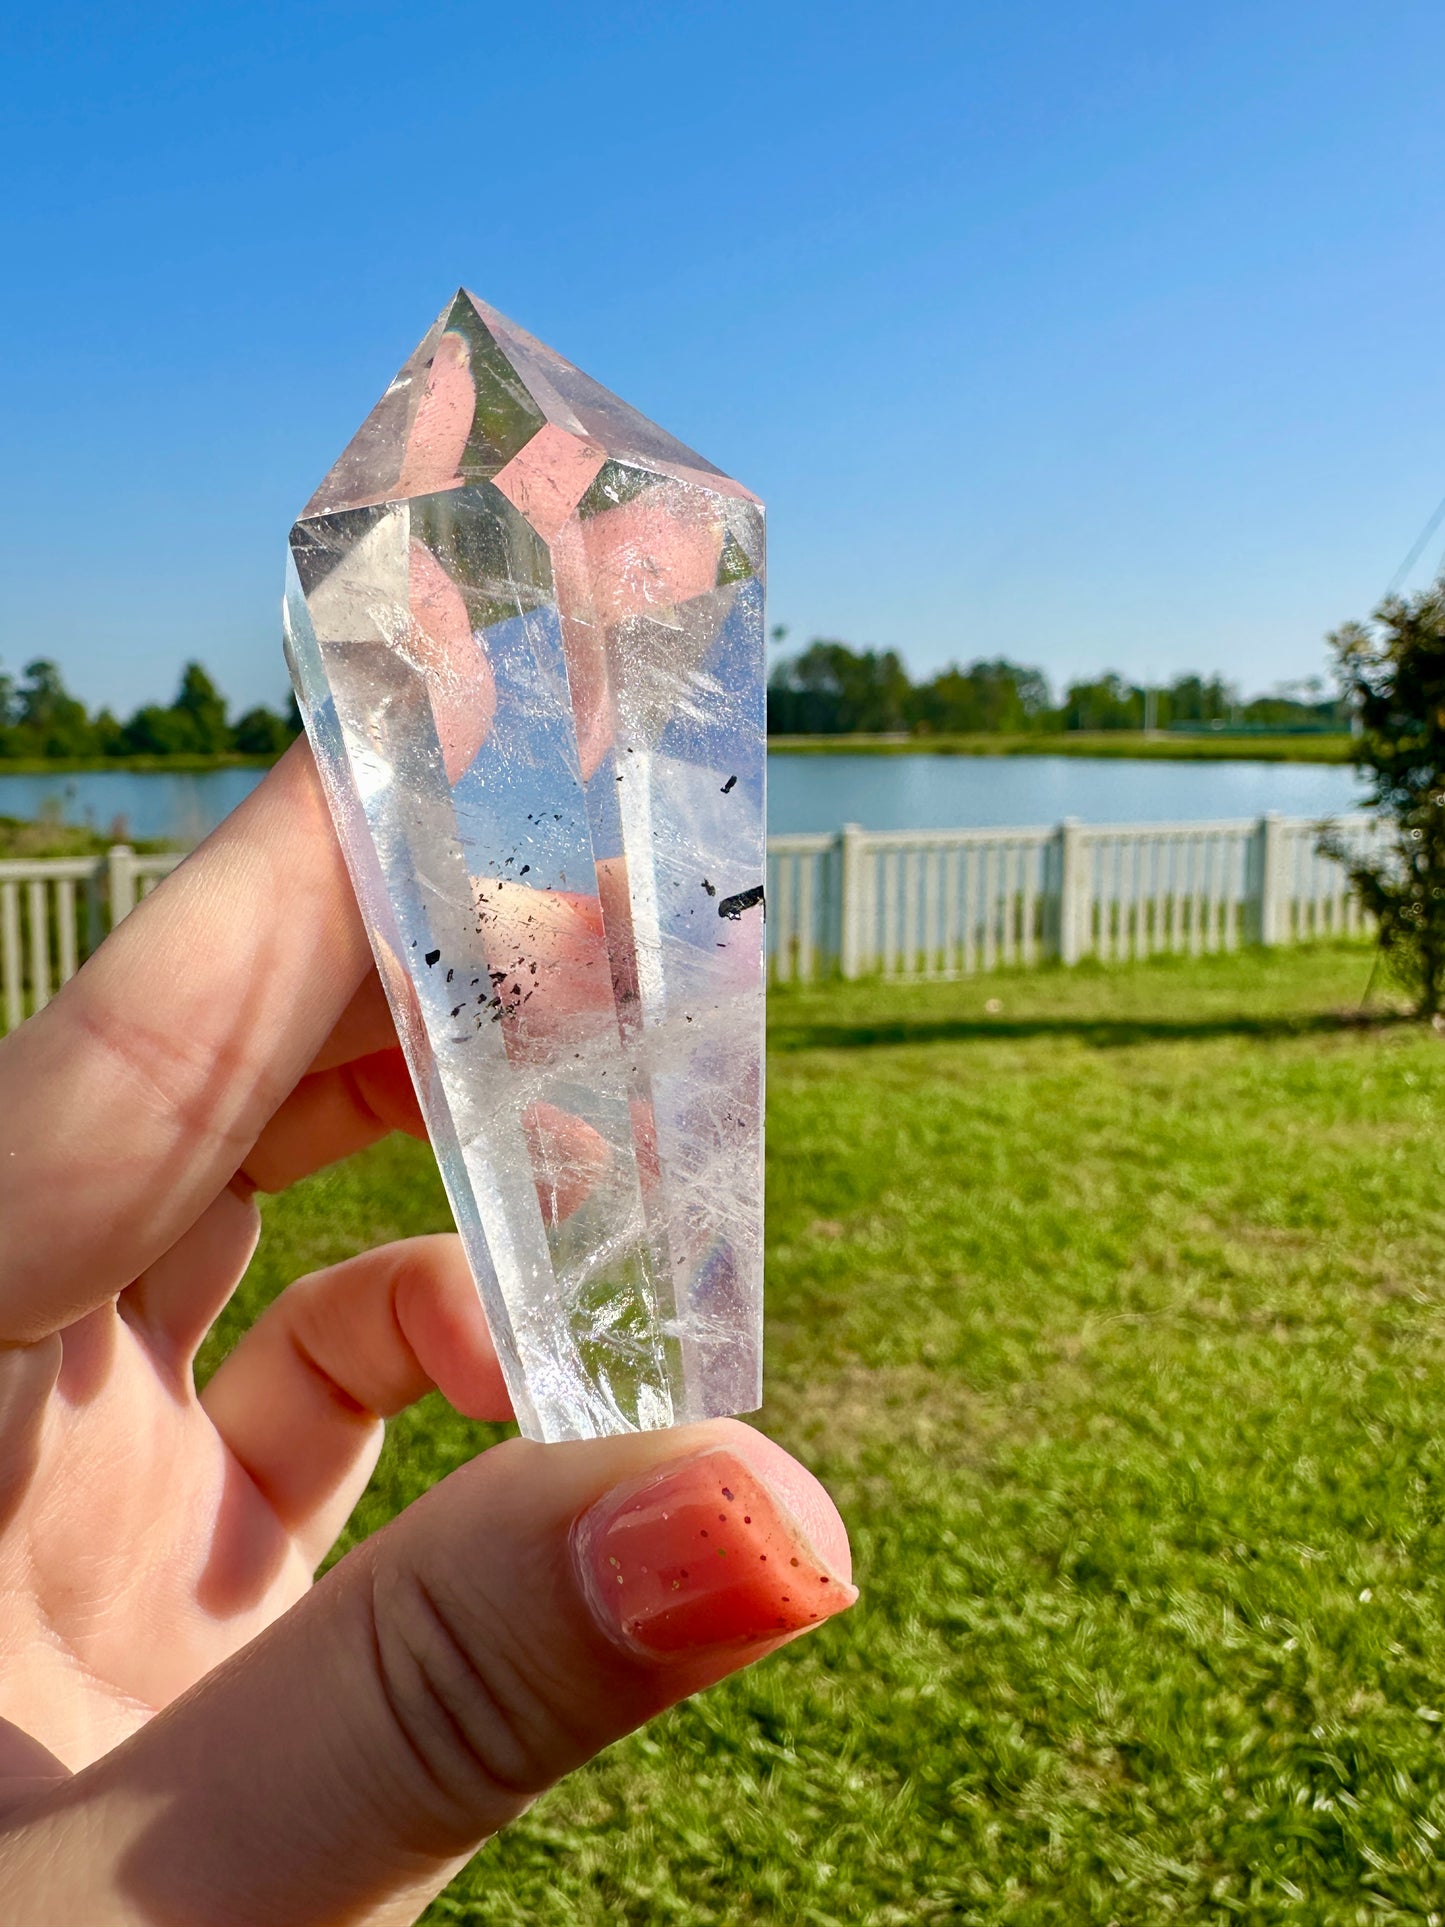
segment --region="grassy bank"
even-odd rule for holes
[[[36,821],[0,815],[0,860],[60,858],[104,855],[114,839],[87,826],[74,826],[43,819]],[[131,847],[144,852],[171,847],[158,840],[131,839]]]
[[[1352,739],[1347,735],[1270,735],[1250,736],[1149,734],[1123,730],[1015,735],[991,734],[908,736],[770,736],[769,751],[787,754],[829,754],[990,756],[1051,755],[1182,761],[1251,760],[1323,763],[1348,763]]]
[[[277,759],[270,755],[254,755],[228,752],[217,754],[147,754],[109,757],[63,758],[0,758],[0,775],[39,775],[72,774],[105,771],[187,774],[205,773],[226,768],[268,768]]]
[[[1249,760],[1347,763],[1352,739],[1347,735],[1190,736],[1120,730],[1014,735],[984,733],[951,735],[907,736],[857,734],[841,736],[771,736],[768,750],[786,754],[922,754],[978,756],[1053,755],[1184,761]],[[231,767],[267,768],[273,757],[228,754],[213,756],[142,756],[82,759],[0,759],[0,775],[71,774],[101,770],[193,774]]]
[[[1014,976],[902,991],[870,985],[775,995],[770,1095],[769,1427],[829,1481],[853,1529],[863,1599],[855,1612],[623,1745],[551,1795],[456,1881],[429,1918],[476,1927],[785,1923],[823,1927],[1077,1923],[1426,1921],[1440,1902],[1439,1833],[1445,1826],[1445,1279],[1445,1043],[1407,1024],[1356,1021],[1369,953],[1346,948]],[[267,1204],[266,1238],[227,1329],[296,1271],[446,1220],[435,1172],[417,1146],[388,1144]],[[434,1399],[396,1425],[356,1529],[369,1529],[493,1433],[458,1421]]]

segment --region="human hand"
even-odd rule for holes
[[[293,1285],[266,1312],[198,1396],[191,1373],[195,1350],[242,1275],[259,1234],[254,1191],[278,1189],[395,1128],[422,1128],[311,763],[300,744],[213,837],[133,913],[53,1003],[0,1045],[0,1897],[16,1927],[246,1927],[408,1923],[480,1843],[557,1778],[665,1706],[729,1673],[852,1600],[846,1533],[811,1475],[751,1428],[730,1422],[559,1447],[509,1441],[454,1473],[312,1586],[312,1575],[368,1481],[385,1419],[436,1385],[469,1417],[510,1415],[477,1297],[454,1237],[421,1238],[371,1252]]]

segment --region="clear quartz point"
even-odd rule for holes
[[[547,1441],[649,1429],[753,1409],[760,1401],[761,1318],[764,780],[763,508],[756,498],[475,297],[461,291],[446,308],[313,496],[291,532],[284,630],[293,680],[388,997],[523,1433]]]

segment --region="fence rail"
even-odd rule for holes
[[[1359,932],[1365,924],[1340,863],[1318,853],[1319,823],[1273,815],[1258,819],[1186,824],[1099,826],[1068,820],[1056,828],[873,833],[848,824],[836,835],[782,836],[768,842],[768,967],[775,983],[878,973],[907,978],[946,978],[1046,960],[1125,959],[1165,952],[1204,952]],[[97,858],[0,862],[0,1032],[14,1027],[49,1000],[115,924],[181,860],[179,854],[138,855],[124,844]],[[1346,848],[1363,851],[1378,846],[1385,833],[1374,818],[1354,815],[1330,825]]]

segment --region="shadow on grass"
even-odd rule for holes
[[[851,1023],[774,1023],[769,1032],[769,1049],[775,1053],[965,1042],[1015,1042],[1046,1038],[1074,1040],[1094,1049],[1106,1050],[1148,1043],[1192,1043],[1224,1038],[1263,1041],[1393,1029],[1415,1022],[1408,1014],[1384,1010],[1356,1011],[1348,1010],[1252,1017],[1246,1014],[1194,1019],[1043,1016],[1017,1019],[984,1016],[942,1019],[874,1018]]]

